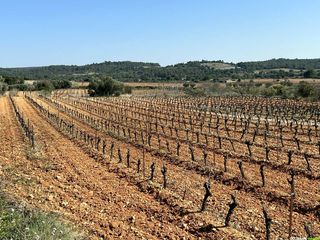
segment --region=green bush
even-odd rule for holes
[[[304,78],[316,78],[317,76],[317,74],[315,70],[314,69],[310,69],[303,73]]]
[[[5,83],[0,82],[0,95],[4,94],[8,89],[8,85]]]
[[[91,82],[88,87],[90,96],[119,96],[120,94],[127,93],[131,93],[131,89],[129,86],[125,86],[123,83],[116,81],[109,77],[106,77],[99,80]]]
[[[190,86],[191,85],[187,82],[184,82],[183,84],[183,88],[184,86],[185,88]]]
[[[318,85],[314,85],[312,89],[311,94],[310,93],[311,100],[315,101],[319,101],[320,99],[320,84],[316,84]]]
[[[42,80],[40,81],[35,81],[33,84],[33,90],[40,91],[47,91],[49,92],[55,89],[61,89],[70,88],[72,85],[70,81],[66,80]]]
[[[192,96],[204,96],[206,95],[204,89],[196,88],[184,88],[185,95],[186,94]]]
[[[310,84],[306,82],[302,81],[297,85],[297,89],[296,91],[297,95],[295,96],[300,97],[306,98],[310,96],[313,89],[313,86]]]
[[[52,82],[52,83],[55,89],[63,89],[70,88],[72,85],[70,81],[66,80],[55,80],[53,81]]]
[[[53,87],[52,81],[46,80],[42,80],[44,81],[37,81],[33,83],[34,89],[34,90],[38,91],[42,91],[42,90],[46,91],[50,91],[54,90],[54,85]]]
[[[195,82],[190,82],[189,86],[192,88],[195,88],[196,84]]]
[[[8,86],[9,90],[25,91],[28,91],[33,90],[33,87],[29,85],[25,84],[13,84],[15,85],[10,85]]]
[[[24,82],[24,80],[20,78],[16,77],[5,76],[1,76],[0,81],[6,83],[8,85],[23,84]]]

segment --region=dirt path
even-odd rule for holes
[[[14,114],[10,106],[9,98],[5,97],[0,97],[0,130],[2,134],[0,136],[0,141],[1,145],[0,152],[0,158],[8,160],[12,160],[20,154],[20,149],[24,144],[23,142],[24,138],[16,121],[13,117]]]
[[[30,119],[35,127],[37,145],[41,150],[44,156],[38,157],[34,154],[27,159],[28,152],[24,148],[23,137],[15,119],[7,98],[3,98],[0,105],[1,113],[0,117],[1,125],[1,146],[1,167],[15,168],[15,171],[25,177],[18,183],[11,184],[11,191],[6,191],[18,198],[27,199],[27,203],[34,207],[40,208],[46,211],[55,211],[63,214],[65,218],[75,223],[90,234],[92,239],[100,237],[107,239],[165,239],[167,235],[172,239],[191,239],[195,237],[177,226],[176,219],[165,205],[161,205],[147,194],[141,193],[138,189],[100,165],[57,131],[48,123],[22,98],[15,98],[18,105],[25,117]],[[15,155],[15,162],[10,162],[10,158]],[[11,154],[11,144],[15,144],[13,150]],[[10,179],[10,176],[2,174]],[[8,125],[12,127],[3,127]]]
[[[21,184],[28,185],[30,184],[31,177],[30,176],[24,167],[23,161],[25,161],[28,149],[28,144],[25,143],[25,137],[23,134],[22,128],[19,126],[9,99],[9,98],[4,96],[0,98],[0,184],[1,188],[0,190],[6,192],[8,189],[10,196],[14,191],[11,189],[15,187],[15,183],[18,186],[17,191]]]

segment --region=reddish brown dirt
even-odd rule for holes
[[[197,213],[202,199],[203,192],[202,185],[207,179],[206,178],[178,167],[167,165],[168,169],[170,181],[171,182],[170,187],[172,187],[175,193],[181,194],[184,189],[188,189],[186,199],[188,199],[187,203],[191,203],[188,211],[192,212],[194,213],[183,217],[180,221],[183,226],[191,225],[195,225],[200,228],[203,224],[202,222],[192,223],[189,222],[192,217],[203,219],[217,226],[223,225],[224,216],[217,217],[211,215],[212,210],[213,212],[216,207],[225,215],[227,210],[227,203],[229,200],[229,195],[224,193],[228,190],[224,189],[222,185],[220,191],[225,194],[222,195],[223,201],[218,201],[221,205],[212,206],[208,206],[208,211],[210,214],[203,214]],[[108,142],[114,141],[117,150],[119,147],[122,151],[123,157],[126,149],[130,148],[132,158],[134,159],[141,158],[142,154],[142,150],[135,148],[131,148],[131,145],[106,136],[103,134],[96,131],[90,127],[69,117],[65,114],[59,113],[59,116],[65,119],[73,122],[82,129],[92,134],[96,134],[99,136],[104,136]],[[243,239],[247,238],[245,231],[241,234],[234,229],[225,228],[218,230],[223,232],[216,232],[209,233],[205,236],[214,239],[218,236],[229,238],[228,235],[233,235],[242,236]],[[160,166],[165,160],[158,159],[147,153],[146,156],[146,174],[149,178],[149,167],[152,162],[156,162],[156,166]],[[57,114],[58,111],[38,99],[38,101],[51,111]],[[162,182],[161,174],[159,174],[159,168],[158,171],[155,175],[155,180],[158,182]],[[115,151],[113,160],[117,162],[117,152]],[[228,191],[233,194],[233,189],[231,188]]]
[[[296,200],[302,204],[307,202],[311,205],[320,200],[320,190],[318,181],[311,180],[301,176],[299,176],[297,181],[296,192]],[[267,183],[264,189],[265,194],[274,193],[278,196],[286,196],[289,191],[289,186],[287,181],[288,173],[266,168],[266,179]],[[260,181],[259,165],[248,162],[244,162],[244,167],[248,182],[249,182],[255,185],[261,185]],[[208,161],[211,167],[218,168],[223,171],[223,156],[217,154],[214,156],[212,152],[208,152]],[[239,169],[236,163],[238,159],[231,159],[228,164],[228,170],[231,177],[239,176]],[[188,145],[181,143],[181,152],[180,159],[187,161],[190,159]],[[279,154],[278,161],[276,151],[271,151],[270,158],[275,162],[279,162],[282,160],[287,158],[285,153]],[[248,150],[242,145],[235,143],[235,147],[238,152],[244,153]],[[201,162],[202,153],[201,149],[196,147],[195,150],[198,161]],[[296,158],[298,159],[294,159],[294,164],[300,163],[300,165],[305,165],[305,160]],[[174,140],[168,140],[172,149],[176,145]],[[232,150],[228,144],[223,144],[224,149]],[[311,166],[315,169],[317,167],[314,161]],[[77,110],[89,116],[88,112]],[[262,150],[260,159],[263,159],[264,153]],[[216,164],[213,167],[213,159],[215,158]],[[253,152],[255,153],[257,149],[253,148]],[[166,139],[162,138],[163,143]],[[285,143],[286,147],[289,144]],[[70,108],[75,109],[69,105]],[[212,144],[211,140],[209,144]]]
[[[273,230],[278,237],[285,232],[287,221],[287,211],[286,206],[282,206],[275,203],[269,203],[266,201],[261,201],[254,196],[254,195],[243,192],[239,192],[237,195],[241,206],[236,212],[237,214],[236,219],[239,220],[235,226],[238,229],[242,231],[254,232],[256,237],[262,237],[261,233],[263,225],[263,219],[260,217],[262,205],[269,206],[271,213],[276,221]],[[168,166],[168,171],[174,173],[172,176],[175,181],[191,190],[191,191],[188,195],[188,199],[194,202],[195,205],[199,205],[199,201],[202,192],[200,183],[205,181],[205,178],[176,166],[172,166]],[[211,209],[211,203],[209,209],[215,218],[224,218],[220,214],[226,211],[228,197],[228,193],[232,193],[235,191],[232,186],[225,186],[217,182],[213,182],[214,190],[214,197],[215,201],[212,207],[215,209]],[[295,229],[296,234],[303,234],[303,223],[307,218],[311,221],[316,221],[316,219],[310,216],[306,217],[299,214],[295,213],[295,225],[300,227]],[[147,155],[145,159],[149,165],[153,161],[160,165],[163,160]],[[77,125],[89,132],[93,134],[95,131],[86,125],[77,121]],[[115,141],[116,145],[123,149],[129,148],[131,146],[120,141]],[[133,148],[131,149],[132,155],[139,155],[139,151]],[[64,114],[59,113],[69,121],[72,119]],[[270,171],[270,175],[269,179],[275,178]],[[47,106],[45,102],[40,102],[46,106]],[[286,195],[286,191],[281,194]],[[110,137],[106,139],[111,141]],[[160,179],[158,177],[158,181],[162,181]]]
[[[53,211],[61,213],[63,217],[75,223],[90,235],[92,239],[100,237],[108,239],[140,239],[144,238],[151,239],[162,239],[169,235],[171,239],[193,239],[193,235],[178,227],[177,218],[173,216],[165,205],[161,205],[150,196],[139,191],[135,186],[131,185],[124,179],[119,178],[116,174],[110,172],[83,152],[80,148],[76,146],[57,131],[36,113],[36,111],[21,98],[16,99],[19,107],[26,117],[36,124],[35,128],[37,145],[44,156],[43,159],[27,159],[27,152],[29,148],[23,142],[23,137],[15,119],[8,98],[1,98],[1,130],[1,159],[1,176],[6,182],[4,189],[6,193],[22,201],[26,201],[30,206],[42,209],[46,211]]]
[[[1,152],[0,163],[0,174],[3,191],[9,196],[32,207],[59,213],[62,217],[74,223],[81,230],[87,233],[90,239],[190,239],[197,238],[190,231],[188,227],[190,217],[178,215],[167,206],[160,202],[155,200],[153,196],[142,192],[134,185],[124,177],[116,173],[116,169],[99,163],[89,156],[80,148],[50,125],[22,98],[15,98],[17,105],[26,118],[35,126],[37,152],[32,154],[29,144],[25,142],[21,129],[16,120],[8,98],[4,97],[0,101],[0,135]],[[231,228],[225,228],[220,230],[214,230],[206,236],[215,239],[246,239],[251,238]],[[201,227],[201,222],[196,223]]]
[[[108,163],[96,161],[96,154],[88,152],[85,147],[76,141],[72,141],[46,121],[45,117],[41,115],[23,97],[15,97],[17,105],[35,127],[37,148],[42,157],[30,156],[30,146],[24,142],[22,131],[18,125],[7,97],[0,100],[0,134],[7,137],[0,138],[0,177],[5,182],[4,189],[8,194],[20,200],[26,201],[30,206],[60,213],[64,218],[76,224],[80,229],[84,229],[92,239],[101,237],[107,239],[191,239],[200,237],[206,239],[262,239],[264,235],[264,224],[261,210],[264,205],[274,221],[271,229],[272,237],[286,237],[288,214],[287,206],[261,198],[260,193],[249,192],[238,190],[232,185],[225,185],[218,181],[211,180],[213,197],[209,199],[207,212],[203,213],[197,213],[203,196],[203,183],[207,180],[207,176],[200,175],[193,169],[169,163],[167,165],[169,176],[169,190],[160,191],[156,194],[141,188],[144,183],[139,183],[133,169],[126,169],[124,164],[117,164],[114,160]],[[97,134],[110,142],[115,142],[116,149],[120,148],[124,156],[129,148],[133,159],[141,158],[142,151],[131,144],[117,140],[101,132],[96,133],[93,128],[64,114],[60,113],[60,117],[68,121],[72,121],[79,127],[92,134]],[[210,232],[194,231],[196,227],[199,231],[205,222],[215,225],[222,225],[227,211],[231,193],[236,194],[239,205],[232,218],[231,228],[215,228]],[[275,177],[275,171],[266,171],[267,179],[267,185],[266,192],[278,191],[285,196],[289,190],[285,176],[281,172],[276,173],[278,181],[274,181]],[[294,212],[294,236],[302,236],[304,232],[303,225],[305,221],[314,222],[315,232],[319,231],[319,225],[314,215],[305,215]],[[157,172],[154,184],[161,185],[162,181],[159,167],[168,160],[158,156],[146,153],[147,177],[149,173],[149,167],[152,162],[156,162]],[[307,193],[303,183],[312,185],[312,192],[318,196],[317,183],[303,179],[298,186],[298,201],[303,200],[304,192],[308,195],[307,200],[311,199],[312,194]],[[258,169],[250,164],[244,164],[245,168],[250,181],[258,181]],[[182,215],[174,208],[171,200],[176,194],[179,201],[177,205],[185,207],[192,214]],[[230,178],[239,174],[237,166],[230,163]],[[181,146],[182,158],[189,158],[187,146]],[[186,200],[180,200],[184,189],[187,189]],[[222,168],[223,162],[221,157],[217,158],[218,167]],[[201,152],[198,148],[196,157],[201,160]],[[56,109],[50,106],[50,111],[57,113]],[[48,107],[47,103],[38,99],[44,106]],[[210,152],[209,157],[213,157]]]

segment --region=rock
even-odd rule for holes
[[[56,179],[60,181],[62,180],[62,177],[59,175],[58,176],[57,174]]]
[[[87,203],[83,202],[80,204],[80,211],[86,211],[88,208],[89,207]]]
[[[121,228],[122,223],[120,221],[114,220],[115,221],[111,221],[109,224],[109,228],[112,230],[117,228]]]
[[[48,201],[53,201],[54,199],[53,195],[50,194],[47,198]]]
[[[189,226],[185,223],[182,224],[182,225],[185,230],[188,230],[189,228]]]
[[[128,218],[128,221],[133,224],[135,223],[135,216],[132,216]]]

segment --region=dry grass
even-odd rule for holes
[[[169,82],[126,82],[125,85],[132,87],[164,87],[183,87],[183,83]]]

